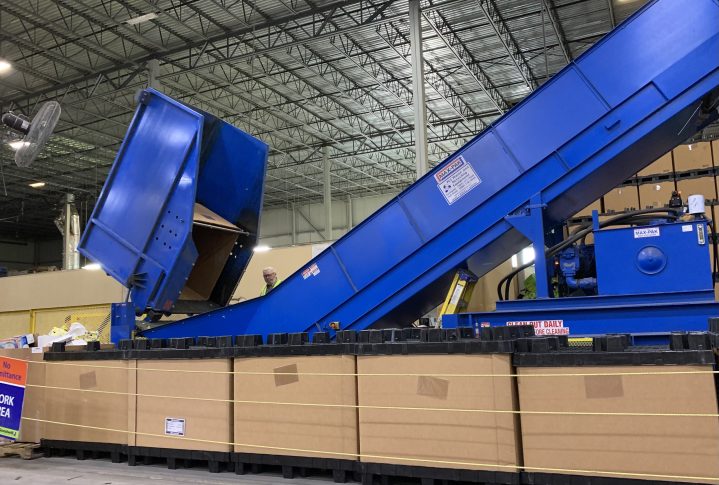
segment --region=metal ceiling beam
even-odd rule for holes
[[[483,12],[493,30],[509,55],[511,60],[517,69],[525,83],[530,90],[534,90],[537,86],[536,79],[520,48],[507,24],[501,14],[494,0],[477,0],[477,4]]]
[[[131,61],[122,63],[90,74],[82,75],[46,88],[36,91],[32,96],[38,96],[71,88],[76,84],[91,80],[100,75],[107,77],[117,71],[124,69],[130,69],[151,59],[159,57],[165,58],[174,54],[179,54],[194,48],[200,48],[207,42],[211,43],[224,41],[229,37],[238,37],[265,29],[275,28],[282,25],[341,7],[345,7],[360,3],[364,0],[341,0],[330,2],[317,7],[308,9],[298,13],[281,16],[247,27],[236,29],[201,40],[178,43],[177,45],[164,47],[160,50],[139,56]],[[125,27],[124,23],[113,20],[114,27]],[[11,101],[20,102],[24,101],[26,97],[21,97]]]
[[[486,95],[493,105],[502,113],[506,112],[510,107],[509,103],[499,91],[466,47],[464,43],[454,31],[441,13],[437,10],[430,11],[424,10],[423,13],[424,18],[449,50],[457,59],[465,70],[474,80]]]
[[[544,8],[549,18],[558,41],[558,44],[561,49],[566,62],[570,63],[573,59],[563,28],[557,14],[556,7],[553,0],[542,0]]]

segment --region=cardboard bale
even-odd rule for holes
[[[358,450],[356,367],[356,357],[348,355],[320,355],[316,356],[302,356],[241,358],[235,359],[235,400],[246,401],[340,405],[336,407],[322,406],[300,406],[273,404],[259,404],[236,402],[234,412],[235,452],[298,456],[351,460],[356,458]],[[329,373],[347,375],[301,375],[305,373]]]
[[[671,194],[675,189],[674,181],[664,181],[657,183],[643,184],[639,186],[639,198],[642,209],[649,208],[659,208],[667,206],[671,198]]]
[[[576,213],[574,217],[591,217],[592,211],[595,210],[601,213],[601,205],[599,199],[578,212]]]
[[[83,360],[79,361],[54,361],[46,362],[46,385],[50,386],[45,391],[45,415],[47,420],[62,424],[46,423],[43,437],[52,440],[123,444],[128,444],[128,437],[134,426],[131,409],[134,405],[134,396],[128,396],[130,385],[134,378],[134,361],[120,360]]]
[[[413,466],[514,472],[522,465],[517,414],[485,412],[456,412],[444,410],[403,410],[362,408],[362,406],[382,406],[441,409],[517,410],[517,399],[513,378],[506,376],[513,373],[510,355],[490,354],[470,355],[399,355],[358,357],[358,388],[361,461]],[[443,375],[472,374],[495,374],[502,377],[434,377],[438,374]],[[376,373],[411,374],[406,376],[371,376]]]
[[[46,419],[44,411],[45,407],[45,366],[42,353],[32,353],[32,349],[28,348],[21,349],[0,349],[0,356],[28,361],[28,372],[25,393],[23,403],[20,433],[16,441],[21,442],[32,442],[39,443],[43,437],[44,425],[43,421],[32,421],[26,418],[42,420]]]
[[[570,470],[567,474],[611,477],[611,472],[691,477],[719,477],[719,419],[714,417],[638,416],[605,416],[571,415],[572,412],[640,413],[717,413],[717,400],[713,374],[680,374],[674,375],[527,377],[536,374],[589,374],[673,372],[712,370],[711,366],[648,366],[518,367],[518,386],[521,411],[546,411],[568,413],[564,415],[521,414],[521,422],[524,462],[529,472],[534,468],[550,468]],[[624,476],[620,478],[640,478],[656,481],[673,479],[658,477]],[[695,481],[687,478],[674,481]]]
[[[227,359],[166,359],[162,360],[138,360],[137,381],[137,427],[136,446],[175,449],[226,452],[231,451],[232,434],[231,419],[231,361]]]
[[[639,204],[637,188],[636,186],[623,186],[613,189],[604,196],[605,210],[607,212],[619,212],[627,210],[634,210],[639,208]]]
[[[670,173],[673,171],[672,158],[672,152],[670,151],[661,157],[639,172],[637,176],[645,176],[663,174]]]
[[[679,145],[673,150],[674,154],[674,164],[676,172],[683,172],[711,168],[713,165],[712,161],[711,146],[709,142],[701,142],[685,145]]]
[[[717,198],[714,176],[705,177],[686,179],[681,179],[677,181],[677,185],[681,193],[683,201],[686,203],[690,195],[699,194],[704,196],[706,201],[710,202],[718,199]],[[707,211],[708,217],[710,217],[711,210]]]

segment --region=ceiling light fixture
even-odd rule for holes
[[[47,184],[44,182],[33,182],[35,183],[30,183],[29,186],[33,188],[41,188],[45,186]]]
[[[132,26],[140,24],[154,19],[158,17],[158,13],[150,13],[135,17],[128,19],[125,23]]]
[[[271,247],[270,247],[266,245],[260,245],[255,247],[254,246],[253,251],[256,252],[260,253],[262,252],[266,252],[271,250]]]
[[[12,67],[11,63],[8,62],[8,61],[1,59],[0,60],[0,73],[4,73],[10,70]]]
[[[29,143],[21,140],[17,140],[17,141],[8,142],[8,144],[12,149],[17,151],[18,150],[23,147],[29,145]]]

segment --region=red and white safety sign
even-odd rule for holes
[[[564,327],[564,320],[535,320],[533,321],[511,321],[506,323],[507,326],[518,326],[531,325],[534,327],[535,335],[569,335],[570,331],[569,327]]]

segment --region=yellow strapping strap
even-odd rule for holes
[[[125,366],[112,366],[70,363],[63,361],[38,361],[15,359],[33,364],[56,365],[89,368],[163,372],[177,372],[187,374],[196,373],[203,374],[236,375],[268,375],[272,376],[283,375],[330,377],[426,377],[449,378],[505,378],[564,377],[605,376],[649,376],[684,375],[719,374],[719,370],[675,371],[617,372],[569,373],[556,374],[552,373],[524,374],[511,373],[507,374],[448,374],[426,373],[413,374],[401,373],[343,373],[321,372],[271,372],[249,371],[214,371],[150,368],[145,368]],[[701,364],[707,366],[711,364]],[[141,362],[142,358],[137,360]]]
[[[651,413],[629,412],[587,412],[553,411],[506,410],[484,409],[438,408],[433,408],[398,406],[388,406],[341,404],[306,403],[226,399],[183,396],[176,396],[145,394],[116,391],[109,391],[60,387],[43,385],[27,384],[26,387],[31,387],[67,391],[87,392],[92,393],[164,399],[176,399],[246,404],[335,408],[366,409],[389,410],[418,411],[452,412],[469,413],[521,414],[534,415],[567,415],[590,416],[623,416],[640,417],[644,416],[655,417],[719,417],[718,413]]]
[[[504,469],[514,471],[522,470],[537,472],[558,472],[582,475],[610,475],[622,477],[669,479],[677,480],[719,481],[719,477],[689,476],[609,471],[521,466],[516,464],[505,465],[501,464],[414,458],[331,451],[327,451],[251,444],[175,436],[153,433],[99,427],[23,417],[24,420],[93,430],[162,438],[182,440],[204,443],[253,448],[260,450],[270,450],[321,455],[330,455],[355,459],[361,458],[398,461],[439,465],[467,466]]]

